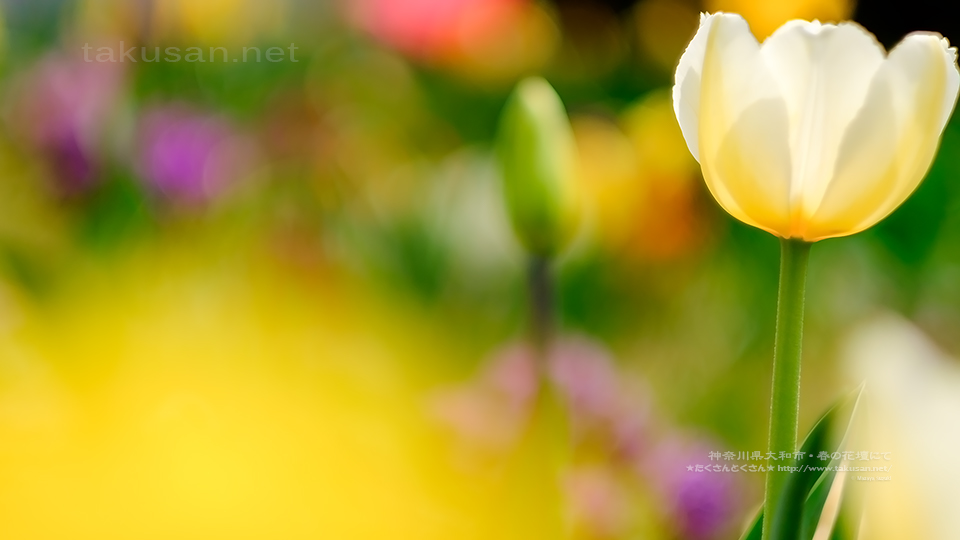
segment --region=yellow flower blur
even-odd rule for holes
[[[321,270],[319,279],[254,251],[248,255],[211,247],[221,235],[192,232],[190,241],[179,234],[101,265],[76,264],[53,301],[39,303],[0,279],[0,537],[4,540],[67,540],[191,539],[484,540],[502,538],[497,504],[512,479],[487,464],[467,465],[454,458],[446,428],[433,414],[429,394],[451,379],[434,367],[465,356],[462,343],[432,331],[433,323],[382,301],[347,276]],[[550,485],[526,491],[525,512],[510,525],[522,528],[549,510]]]
[[[587,227],[604,247],[627,258],[645,262],[670,260],[688,253],[700,244],[708,227],[710,215],[702,212],[699,166],[690,156],[674,116],[669,91],[655,91],[649,93],[625,110],[617,122],[595,115],[577,115],[572,121],[580,158],[580,180],[591,226]]]
[[[212,45],[246,45],[250,42],[279,33],[284,27],[288,1],[284,0],[265,2],[250,0],[206,0],[202,1],[182,0],[158,0],[154,5],[152,26],[155,33],[162,36],[174,35],[186,39],[193,39]]]
[[[856,2],[851,0],[706,0],[703,5],[708,12],[734,12],[743,16],[748,22],[755,35],[762,39],[772,34],[775,30],[788,21],[795,19],[830,21],[841,21],[849,19],[853,12]]]
[[[796,20],[785,24],[760,45],[740,15],[720,13],[702,16],[699,30],[680,60],[673,89],[674,109],[689,149],[700,164],[708,187],[721,206],[737,219],[781,237],[815,241],[854,234],[872,226],[896,209],[918,186],[934,158],[944,126],[952,113],[960,84],[956,50],[939,34],[923,32],[911,33],[887,55],[875,38],[856,23],[826,24]]]

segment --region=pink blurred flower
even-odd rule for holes
[[[355,24],[381,41],[408,55],[425,60],[434,60],[455,55],[463,48],[488,40],[515,21],[526,0],[356,0],[348,3],[348,11]]]
[[[513,345],[497,354],[476,379],[462,386],[444,391],[437,396],[435,409],[440,419],[454,429],[467,443],[491,450],[503,450],[515,441],[529,416],[538,385],[536,369],[531,350],[524,345]]]
[[[643,396],[633,396],[633,388],[625,384],[623,376],[618,373],[610,355],[602,346],[583,338],[562,338],[554,345],[549,354],[549,376],[570,413],[576,439],[599,437],[614,450],[628,454],[641,447],[647,412]],[[534,349],[526,344],[514,344],[497,353],[477,379],[459,388],[443,392],[437,402],[438,415],[468,440],[501,448],[512,443],[529,415],[539,384]]]
[[[587,466],[574,469],[567,475],[565,484],[574,521],[579,527],[589,531],[591,538],[606,538],[619,537],[628,526],[630,515],[628,496],[617,471],[609,467],[597,466]]]
[[[632,516],[629,510],[630,489],[644,486],[656,495],[664,516],[679,537],[700,540],[718,538],[730,531],[733,519],[738,516],[739,480],[731,473],[688,472],[687,465],[707,464],[712,446],[704,437],[685,437],[670,425],[654,425],[648,398],[649,391],[641,378],[622,373],[605,347],[585,338],[559,338],[549,353],[547,373],[570,414],[574,449],[590,457],[586,464],[571,464],[566,483],[568,500],[575,522],[593,537],[616,537],[629,528]],[[483,451],[504,451],[517,441],[531,413],[540,379],[532,347],[517,343],[496,354],[474,382],[443,392],[435,403],[437,413],[470,447]]]
[[[567,402],[570,411],[574,434],[582,438],[593,436],[602,438],[613,452],[627,458],[645,448],[645,440],[649,422],[649,392],[643,380],[619,371],[610,352],[596,342],[583,338],[569,338],[560,342],[551,355],[550,368],[551,379]]]
[[[251,169],[255,161],[256,148],[249,138],[239,135],[227,121],[217,116],[196,112],[185,106],[173,105],[153,109],[143,116],[139,129],[139,172],[151,188],[168,198],[178,202],[190,204],[204,203],[222,193]]]
[[[600,419],[607,418],[617,413],[619,380],[612,360],[604,349],[583,339],[566,340],[552,352],[550,368],[551,378],[569,402],[571,409],[579,413]]]
[[[87,63],[57,54],[51,54],[42,60],[24,76],[14,92],[14,107],[12,116],[14,129],[23,133],[25,140],[46,156],[52,165],[61,189],[68,195],[84,191],[96,182],[98,169],[102,158],[100,150],[107,127],[121,93],[123,84],[123,72],[117,63]]]

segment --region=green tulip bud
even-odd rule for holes
[[[503,180],[504,194],[509,215],[514,229],[520,240],[531,253],[540,256],[553,256],[566,245],[575,229],[578,215],[575,178],[577,155],[571,126],[560,98],[547,81],[539,77],[525,79],[519,84],[506,104],[501,120],[497,144],[497,155]]]

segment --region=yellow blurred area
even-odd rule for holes
[[[33,302],[8,287],[0,287],[0,535],[4,540],[67,539],[415,538],[458,539],[501,537],[491,533],[490,505],[497,497],[497,470],[456,467],[446,436],[429,412],[427,393],[437,382],[437,367],[457,358],[450,341],[408,311],[402,313],[332,275],[320,283],[258,256],[231,256],[181,238],[167,246],[130,254],[110,266],[77,264],[77,272],[52,300]],[[542,497],[532,496],[523,510],[536,515]]]
[[[77,14],[76,25],[83,34],[85,38],[110,37],[122,38],[131,41],[137,38],[142,30],[141,24],[146,14],[145,4],[140,2],[131,2],[123,0],[82,0],[77,3]]]
[[[153,7],[153,30],[158,36],[167,37],[171,36],[187,39],[195,39],[207,44],[216,45],[253,45],[256,40],[269,36],[277,35],[285,29],[288,6],[286,0],[274,0],[267,2],[256,0],[156,0]]]
[[[6,252],[27,251],[40,258],[55,259],[65,248],[65,233],[67,224],[50,200],[37,185],[37,167],[18,156],[6,141],[0,141],[0,214],[0,242]]]
[[[741,14],[748,22],[753,33],[761,41],[774,32],[780,26],[791,19],[819,20],[823,22],[838,22],[850,19],[855,5],[855,0],[780,0],[776,1],[758,0],[705,0],[704,5],[708,12],[724,11]]]
[[[602,243],[616,250],[646,258],[660,259],[674,257],[686,252],[700,241],[704,233],[704,217],[700,211],[698,196],[700,192],[698,166],[690,155],[674,118],[669,94],[664,91],[652,93],[629,108],[615,121],[595,116],[583,116],[572,119],[582,162],[581,176],[591,206],[597,234]]]

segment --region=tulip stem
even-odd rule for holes
[[[532,343],[539,357],[538,361],[545,362],[546,353],[553,336],[554,315],[553,282],[549,257],[531,255],[529,266],[528,284],[530,297],[530,328]]]
[[[780,452],[796,452],[797,444],[804,301],[808,261],[811,244],[800,240],[782,239],[777,318],[774,355],[768,451],[779,457]],[[774,516],[790,473],[774,466],[774,470],[767,471],[762,540],[773,540],[770,535]],[[788,464],[780,460],[779,465]]]
[[[537,375],[537,389],[522,437],[518,442],[508,470],[507,489],[502,502],[507,513],[503,521],[504,531],[495,537],[507,540],[525,540],[531,538],[565,539],[570,536],[566,533],[565,502],[561,481],[570,461],[568,453],[569,441],[567,414],[562,405],[558,389],[552,384],[549,374],[549,357],[555,332],[554,301],[554,285],[550,258],[531,254],[528,268],[529,320],[528,324],[529,338]],[[537,511],[531,511],[532,500],[536,502]]]

